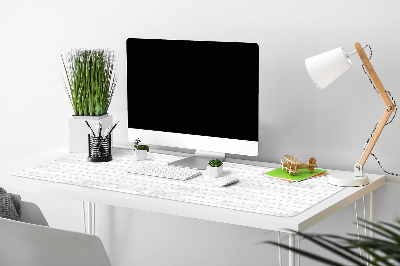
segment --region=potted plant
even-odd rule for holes
[[[223,164],[221,160],[217,159],[213,159],[208,162],[207,171],[208,175],[211,177],[218,177],[222,175],[223,171]]]
[[[400,253],[400,220],[396,218],[396,223],[378,222],[372,222],[359,218],[360,221],[366,223],[360,227],[367,228],[370,236],[373,231],[379,238],[368,236],[353,234],[348,234],[349,236],[345,237],[337,235],[327,234],[313,234],[291,231],[321,247],[346,260],[350,264],[345,265],[399,265],[400,261],[399,255]],[[272,241],[262,241],[265,243],[276,245],[295,252],[314,260],[325,264],[322,265],[342,265],[337,260],[324,257],[318,254],[283,244],[276,243]]]
[[[73,49],[61,55],[66,77],[66,81],[62,77],[62,83],[66,91],[72,107],[74,114],[69,122],[69,136],[70,152],[83,152],[87,151],[87,128],[83,120],[86,120],[93,128],[100,123],[105,129],[113,125],[112,117],[107,112],[112,99],[118,77],[116,73],[116,63],[115,53],[109,49],[105,50],[100,49],[92,50]]]
[[[140,139],[137,138],[134,143],[135,153],[136,157],[138,161],[143,160],[145,160],[147,156],[147,152],[149,151],[149,147],[148,145],[138,144],[140,143]]]

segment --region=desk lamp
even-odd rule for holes
[[[369,182],[367,175],[363,174],[363,167],[375,144],[388,120],[395,108],[395,106],[383,86],[379,78],[364,51],[367,45],[362,47],[359,43],[355,43],[355,50],[347,54],[345,50],[341,47],[329,51],[304,60],[306,67],[311,78],[317,86],[318,88],[323,89],[326,87],[347,70],[350,68],[351,64],[350,56],[358,53],[359,56],[368,72],[370,78],[377,90],[386,106],[386,109],[381,119],[377,125],[365,147],[364,146],[364,151],[359,161],[354,165],[354,175],[344,174],[329,178],[328,183],[339,186],[360,186],[368,184]]]

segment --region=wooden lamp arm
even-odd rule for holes
[[[383,86],[371,63],[368,58],[360,44],[361,43],[356,43],[355,46],[356,50],[358,54],[368,72],[368,73],[372,80],[374,84],[386,106],[388,110],[393,111],[394,109],[394,105],[391,100]]]
[[[356,43],[355,46],[356,50],[366,69],[381,97],[386,106],[386,110],[381,119],[366,147],[359,161],[355,166],[355,176],[362,176],[362,169],[375,144],[379,137],[391,114],[394,110],[394,105],[383,86],[380,80],[368,58],[360,44],[361,43]]]
[[[380,121],[366,147],[358,163],[358,165],[364,166],[365,163],[375,144],[379,137],[391,114],[391,112],[387,111],[385,111]]]

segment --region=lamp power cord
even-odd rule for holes
[[[395,107],[395,109],[392,114],[391,117],[391,119],[384,125],[387,125],[391,123],[396,115],[397,111],[397,106],[395,101],[393,97],[390,92],[391,91],[385,90],[388,95],[391,99]],[[375,154],[371,152],[370,154],[374,157],[381,169],[384,173],[395,176],[400,176],[400,174],[392,173],[389,172],[384,169],[381,163]],[[369,80],[373,87],[375,91],[379,94],[379,93],[373,82],[371,78],[365,69],[364,64],[362,64],[362,69],[363,67],[364,72],[369,79]],[[364,150],[365,150],[376,129],[379,122],[377,122],[370,136],[364,146]],[[370,51],[369,61],[372,57],[372,50],[369,44],[365,46],[368,47]]]

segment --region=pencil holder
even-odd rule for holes
[[[88,161],[93,162],[107,162],[112,160],[111,149],[111,134],[110,134],[105,138],[99,137],[95,137],[89,134],[88,133],[88,138],[89,152]]]

